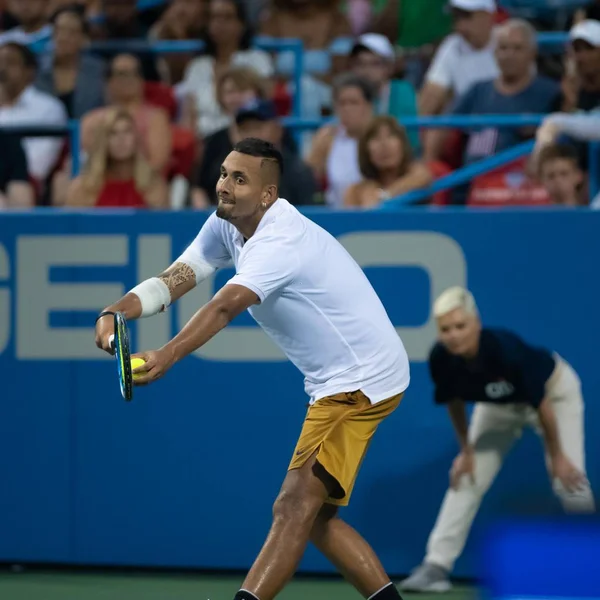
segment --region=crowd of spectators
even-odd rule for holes
[[[80,121],[80,145],[72,148],[68,137],[21,136],[4,130],[0,135],[0,207],[55,206],[124,206],[142,208],[207,208],[214,204],[220,164],[236,142],[246,137],[261,137],[279,146],[286,160],[280,194],[296,205],[324,205],[338,209],[369,209],[409,191],[427,189],[435,179],[532,139],[535,143],[531,155],[479,176],[449,192],[430,194],[424,202],[438,204],[501,205],[527,204],[596,205],[589,190],[589,141],[600,141],[600,0],[207,0],[170,0],[138,6],[137,0],[0,0],[0,125],[65,127],[70,120]],[[467,129],[404,129],[403,118],[440,115],[547,115],[540,127],[482,127]],[[300,39],[304,48],[302,77],[294,78],[294,52],[264,50],[264,41]],[[282,119],[291,114],[297,85],[301,88],[300,117],[323,123],[315,130],[299,132],[285,127]],[[203,52],[154,53],[149,46],[156,41],[203,42]],[[569,42],[549,49],[538,48],[538,31],[565,31]],[[71,177],[75,155],[82,168],[77,177]]]

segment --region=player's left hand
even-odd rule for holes
[[[570,492],[578,491],[584,484],[586,479],[584,474],[576,468],[573,463],[562,453],[552,459],[551,465],[553,478],[558,479],[566,490]]]
[[[162,377],[171,367],[175,363],[175,358],[173,353],[167,349],[163,348],[158,350],[139,353],[132,355],[132,358],[139,358],[144,359],[145,363],[132,371],[134,386],[146,385]]]

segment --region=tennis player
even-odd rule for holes
[[[474,298],[471,293],[461,287],[453,287],[441,294],[434,304],[434,314],[437,318],[439,341],[432,350],[429,361],[431,375],[435,385],[435,402],[446,405],[460,445],[460,452],[454,461],[450,473],[451,485],[445,496],[437,521],[429,538],[425,560],[411,576],[399,584],[402,591],[443,592],[451,588],[449,574],[463,549],[471,526],[484,495],[494,480],[510,447],[520,436],[525,426],[532,426],[545,442],[546,460],[555,491],[566,512],[583,513],[595,512],[594,501],[585,470],[583,403],[580,380],[571,366],[557,354],[527,344],[510,331],[482,327]],[[474,401],[476,405],[468,425],[464,401]]]
[[[310,539],[365,598],[376,600],[401,598],[367,541],[337,516],[337,507],[347,505],[363,458],[378,425],[396,409],[409,383],[409,366],[405,350],[381,302],[362,270],[336,239],[277,195],[283,166],[280,152],[270,143],[251,138],[238,143],[224,161],[217,186],[218,206],[192,243],[167,271],[138,285],[105,312],[123,311],[129,320],[157,314],[217,269],[233,263],[237,273],[215,296],[194,315],[177,336],[159,350],[139,354],[147,363],[135,371],[143,377],[136,383],[147,384],[163,376],[172,365],[200,347],[246,309],[304,375],[310,405],[287,474],[273,508],[273,520],[269,536],[234,600],[272,600],[292,577]],[[102,317],[97,321],[96,344],[108,352],[114,319]]]

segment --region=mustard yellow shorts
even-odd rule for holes
[[[348,504],[359,470],[371,440],[379,424],[397,408],[403,396],[399,394],[373,405],[361,391],[342,393],[320,399],[309,407],[288,471],[299,468],[317,451],[317,462],[338,482],[340,489],[325,501],[330,504],[344,507]]]

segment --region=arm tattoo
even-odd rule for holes
[[[191,280],[195,280],[195,274],[192,268],[187,264],[179,262],[169,269],[158,276],[158,278],[166,284],[170,292],[172,293],[176,287]]]

